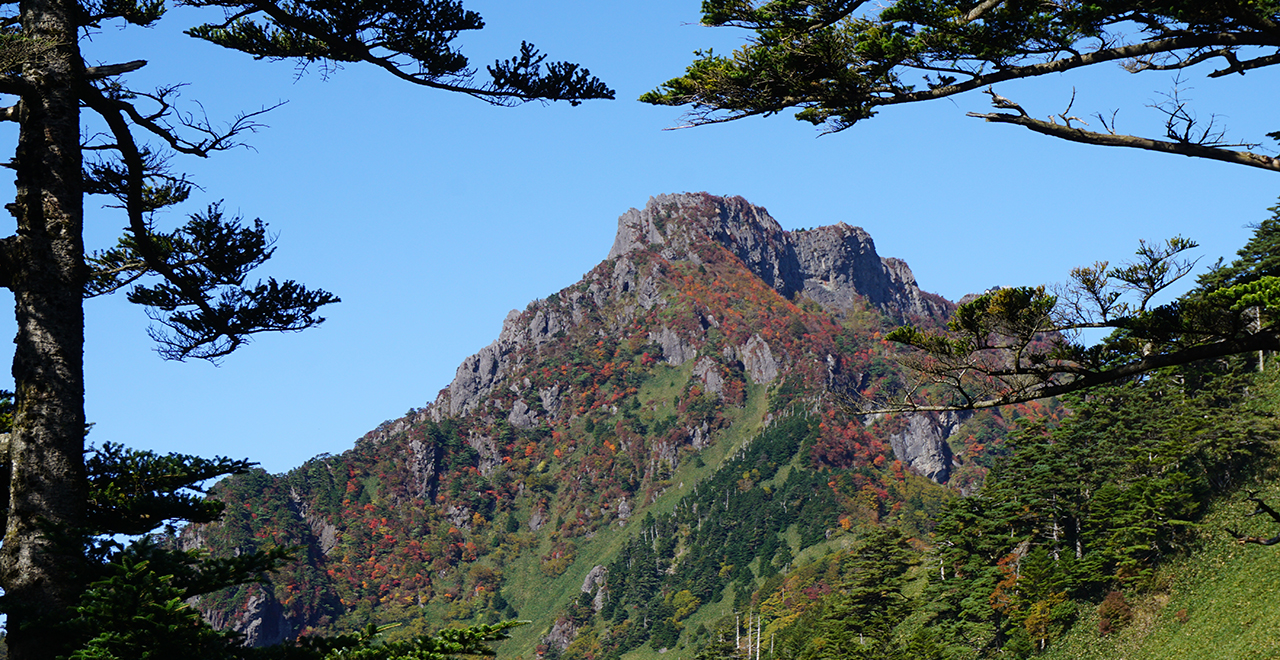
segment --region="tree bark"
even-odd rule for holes
[[[79,538],[85,509],[83,345],[84,325],[82,299],[86,269],[84,262],[78,83],[83,75],[73,0],[24,0],[19,4],[24,35],[58,44],[24,64],[24,77],[33,88],[19,102],[20,135],[15,160],[17,195],[11,210],[17,218],[17,237],[11,269],[18,332],[13,367],[17,408],[10,444],[11,478],[7,522],[0,554],[0,576],[8,603],[7,642],[11,659],[19,660],[46,659],[66,653],[67,634],[57,624],[74,604],[81,590],[83,551]]]

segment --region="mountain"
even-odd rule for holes
[[[923,539],[942,501],[980,481],[1007,423],[999,413],[860,418],[841,405],[847,394],[870,395],[902,386],[891,346],[881,335],[904,322],[933,327],[946,319],[954,305],[920,289],[905,262],[880,256],[866,231],[844,224],[787,232],[763,209],[740,199],[683,193],[659,196],[621,216],[609,256],[580,281],[508,315],[497,339],[461,364],[452,382],[428,405],[377,427],[340,456],[320,456],[283,475],[252,473],[221,481],[212,494],[228,505],[220,523],[185,529],[182,545],[230,555],[279,544],[298,547],[298,559],[264,583],[205,597],[198,604],[210,622],[242,631],[256,645],[320,631],[350,630],[370,622],[402,624],[392,636],[450,623],[517,617],[534,620],[501,649],[506,657],[556,656],[595,643],[594,658],[683,646],[794,563],[842,551],[867,529],[888,521]]]

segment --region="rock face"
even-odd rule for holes
[[[242,612],[228,617],[224,613],[206,614],[206,619],[210,625],[219,630],[230,629],[243,635],[245,645],[249,647],[264,647],[278,644],[291,637],[293,631],[285,616],[284,609],[271,592],[260,585],[254,585]]]
[[[948,479],[952,465],[952,456],[949,445],[944,441],[951,435],[960,420],[953,412],[938,416],[928,414],[912,414],[907,416],[907,425],[904,430],[890,436],[890,443],[896,457],[916,472],[938,483],[943,483]]]
[[[700,234],[711,238],[731,251],[764,282],[788,298],[800,293],[829,308],[849,308],[859,296],[885,311],[901,317],[940,315],[946,312],[946,304],[920,291],[907,264],[897,259],[881,259],[869,234],[860,228],[841,223],[811,230],[787,232],[762,208],[751,205],[741,198],[721,198],[703,194],[681,194],[652,197],[643,211],[633,209],[620,217],[617,234],[609,258],[621,257],[637,249],[659,249],[664,258],[699,260],[690,248],[696,245]]]

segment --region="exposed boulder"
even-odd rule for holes
[[[556,621],[543,639],[543,643],[550,647],[554,648],[559,652],[563,652],[577,636],[578,632],[578,627],[569,619],[565,617],[561,617]]]
[[[491,437],[472,432],[467,439],[468,445],[479,454],[478,469],[481,475],[487,477],[491,475],[497,466],[501,464],[501,455],[496,441]]]
[[[550,417],[558,417],[561,406],[561,392],[558,382],[551,387],[539,390],[539,399],[543,408]]]
[[[507,420],[512,426],[523,429],[527,429],[531,428],[537,424],[538,418],[536,411],[532,410],[523,400],[517,400],[513,405]]]
[[[595,565],[589,572],[585,578],[581,588],[581,592],[593,595],[593,609],[598,612],[603,608],[604,598],[607,591],[606,587],[608,571],[607,567],[600,565]]]
[[[548,518],[548,512],[544,506],[539,506],[532,511],[527,524],[530,531],[535,532],[539,530],[546,522]]]

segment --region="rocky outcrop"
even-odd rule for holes
[[[788,299],[800,293],[831,309],[849,308],[859,296],[887,312],[901,317],[942,315],[948,311],[945,301],[920,291],[906,263],[896,259],[883,259],[877,254],[872,239],[863,229],[842,223],[805,231],[786,232],[763,208],[753,206],[741,198],[721,198],[701,193],[658,196],[650,199],[644,210],[632,209],[619,218],[617,236],[608,257],[617,259],[637,250],[654,250],[668,260],[681,259],[700,262],[696,246],[707,237],[719,243],[740,259],[754,274]]]
[[[562,617],[555,622],[543,639],[543,643],[559,652],[563,652],[577,636],[578,632],[578,627],[568,618]]]
[[[894,258],[880,258],[877,254],[871,236],[861,228],[840,224],[791,233],[804,279],[802,290],[805,296],[828,308],[844,309],[852,306],[859,296],[880,308],[895,311],[908,316],[938,316],[947,311],[941,303],[924,295],[919,288],[911,271],[905,262]]]
[[[491,475],[497,466],[501,464],[501,455],[498,449],[497,442],[491,437],[472,432],[467,439],[468,445],[477,452],[479,458],[477,468],[481,475],[487,477]]]
[[[697,362],[693,369],[692,374],[703,381],[706,391],[717,396],[722,396],[724,391],[724,379],[721,374],[719,366],[714,360],[709,357],[704,357]]]
[[[409,446],[410,451],[407,460],[411,481],[409,485],[410,491],[415,497],[422,498],[428,501],[434,501],[439,481],[437,470],[440,453],[439,449],[433,444],[415,438],[410,441]]]
[[[512,310],[505,319],[498,339],[463,361],[446,391],[449,414],[453,416],[464,415],[474,410],[503,380],[512,371],[514,354],[521,348],[526,346],[539,347],[551,341],[574,325],[573,315],[545,302],[541,305],[534,304],[525,314]]]
[[[560,387],[558,383],[551,387],[539,390],[539,400],[544,410],[553,417],[558,416],[562,404]]]
[[[483,397],[493,391],[509,369],[509,364],[503,359],[517,347],[512,338],[512,327],[519,318],[519,313],[513,310],[507,317],[499,338],[476,354],[465,359],[456,372],[455,377],[448,389],[449,395],[449,411],[451,415],[458,416],[468,413],[478,405]]]
[[[548,514],[545,507],[539,506],[534,509],[531,513],[527,525],[531,532],[537,532],[547,522]]]
[[[895,456],[914,471],[938,483],[944,483],[950,475],[952,464],[952,454],[946,441],[958,424],[958,418],[953,414],[938,415],[919,413],[907,415],[906,429],[890,435],[889,441]]]
[[[336,527],[323,517],[317,516],[308,516],[304,518],[310,527],[316,543],[322,555],[328,556],[337,545],[339,538],[339,533]]]
[[[678,366],[697,356],[697,351],[689,342],[682,338],[674,331],[664,326],[659,332],[650,332],[649,340],[657,344],[662,348],[664,361],[670,364]]]
[[[580,592],[591,594],[593,598],[593,609],[598,612],[603,608],[605,595],[607,591],[606,587],[608,570],[604,565],[595,565],[589,572],[585,578]]]
[[[779,373],[779,366],[773,355],[769,345],[758,335],[754,335],[737,351],[746,373],[755,384],[767,384],[776,379]]]
[[[236,615],[228,616],[226,612],[220,610],[204,613],[205,620],[214,628],[220,630],[230,629],[244,636],[244,645],[257,648],[280,644],[291,636],[293,631],[285,615],[284,608],[270,591],[262,585],[250,585],[248,597],[242,610]],[[195,606],[199,607],[199,600],[193,598]]]
[[[516,428],[527,429],[531,428],[537,424],[538,418],[537,413],[530,408],[527,403],[521,400],[517,400],[513,405],[507,419],[510,424]]]

